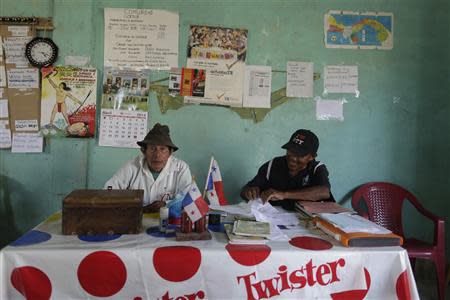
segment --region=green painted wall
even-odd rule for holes
[[[332,189],[335,197],[346,205],[353,190],[364,182],[378,180],[395,182],[408,188],[420,198],[425,207],[449,220],[450,213],[449,112],[449,5],[447,0],[391,0],[253,1],[249,0],[233,1],[178,1],[22,0],[1,0],[0,5],[0,16],[33,16],[53,17],[56,28],[52,35],[60,49],[60,65],[66,55],[90,55],[92,64],[98,68],[101,79],[103,56],[103,7],[124,7],[165,9],[180,12],[180,65],[184,65],[188,26],[192,24],[219,25],[249,29],[248,64],[269,65],[276,70],[285,70],[287,60],[302,60],[315,62],[315,72],[321,72],[326,64],[350,64],[359,66],[360,98],[345,94],[344,122],[315,120],[315,105],[312,99],[291,101],[272,110],[262,122],[257,124],[242,119],[235,113],[225,108],[202,106],[189,106],[161,115],[155,95],[151,95],[150,126],[157,122],[169,124],[176,144],[180,146],[177,156],[188,162],[200,185],[204,183],[210,155],[214,154],[220,164],[228,197],[237,201],[239,188],[256,173],[257,167],[272,157],[283,153],[280,147],[296,128],[310,128],[320,137],[319,159],[327,164],[331,174]],[[50,140],[42,154],[14,154],[4,150],[0,151],[0,247],[41,221],[49,214],[61,208],[61,199],[75,188],[99,188],[124,162],[137,154],[137,150],[98,147],[97,140],[73,140]],[[394,49],[390,51],[325,49],[323,41],[323,16],[330,8],[359,11],[387,11],[395,14]],[[431,239],[432,234],[417,215],[407,207],[406,212],[409,232]],[[284,73],[274,73],[272,91],[285,86]],[[315,83],[315,95],[322,95],[323,81],[318,79]],[[330,94],[329,100],[343,96]],[[156,79],[166,74],[155,74]]]

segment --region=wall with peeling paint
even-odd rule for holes
[[[189,24],[202,24],[244,28],[249,29],[247,64],[269,65],[276,70],[285,70],[287,60],[311,61],[315,63],[315,72],[321,72],[326,64],[353,64],[359,67],[360,96],[344,95],[347,102],[344,107],[345,121],[316,121],[314,99],[294,100],[273,109],[262,122],[256,124],[242,119],[235,113],[225,108],[202,106],[189,106],[161,115],[155,95],[151,95],[150,126],[157,122],[170,124],[174,141],[180,146],[177,156],[188,162],[199,183],[204,182],[210,155],[214,154],[220,164],[228,197],[237,201],[239,188],[254,175],[260,165],[274,156],[284,154],[280,147],[297,128],[308,128],[316,132],[320,139],[319,159],[326,163],[330,172],[333,193],[338,200],[348,206],[349,196],[356,187],[364,182],[378,180],[395,182],[408,188],[420,198],[425,207],[449,220],[450,213],[449,130],[449,5],[447,0],[424,1],[420,0],[376,1],[347,0],[299,1],[192,1],[181,0],[177,1],[35,0],[1,0],[0,5],[0,16],[32,16],[53,17],[56,28],[51,35],[60,48],[60,65],[66,55],[89,56],[102,77],[103,45],[103,7],[124,7],[165,9],[180,12],[180,65],[185,64],[185,46],[187,42],[187,32]],[[61,199],[74,188],[99,188],[124,162],[137,154],[137,150],[97,147],[97,140],[50,140],[42,154],[14,154],[4,150],[0,150],[0,247],[41,221],[49,214],[61,208]],[[393,12],[395,17],[394,49],[390,51],[325,49],[323,41],[323,15],[330,9]],[[409,231],[432,240],[429,223],[424,227],[421,219],[407,206],[406,213]],[[274,72],[272,91],[285,86],[285,74]],[[315,82],[315,95],[322,96],[323,81],[319,80]],[[337,99],[343,95],[328,95],[327,99]]]

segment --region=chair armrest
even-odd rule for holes
[[[444,222],[444,219],[432,213],[428,210],[423,207],[420,203],[413,201],[409,200],[409,201],[417,210],[420,213],[424,216],[433,221],[436,223],[440,221]]]
[[[417,209],[417,211],[427,218],[433,221],[434,225],[434,242],[433,244],[439,248],[441,248],[441,251],[444,251],[445,245],[444,240],[445,236],[444,219],[432,213],[423,207],[419,202],[411,201],[410,201],[413,206]]]

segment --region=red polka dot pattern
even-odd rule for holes
[[[370,288],[371,282],[370,274],[366,268],[364,268],[365,279],[366,283],[367,289],[359,290],[353,290],[335,293],[330,295],[333,300],[349,300],[347,299],[356,300],[361,300],[365,298]]]
[[[51,294],[52,290],[52,286],[50,281],[47,275],[39,269],[31,266],[25,266],[23,267],[16,268],[12,271],[10,280],[15,289],[23,295],[26,299],[41,300],[45,300],[50,299]]]
[[[303,236],[301,237],[296,237],[292,238],[289,242],[292,246],[294,246],[298,248],[309,250],[327,250],[333,247],[333,245],[329,242],[325,240],[319,238],[307,236]]]
[[[166,247],[161,247],[156,249],[153,255],[153,264],[156,271],[163,279],[173,282],[181,282],[189,279],[197,273],[201,263],[201,253],[198,248],[187,246],[168,246]]]
[[[233,260],[242,265],[247,266],[255,266],[263,262],[269,256],[271,252],[271,248],[266,245],[239,245],[227,244],[226,249]]]
[[[396,290],[397,296],[399,300],[408,300],[412,299],[410,291],[410,287],[408,277],[406,270],[405,271],[401,273],[397,279],[396,284]]]
[[[83,289],[90,294],[97,297],[109,297],[119,292],[125,284],[127,277],[126,267],[120,257],[109,251],[96,251],[86,256],[81,262],[77,270],[78,279]]]

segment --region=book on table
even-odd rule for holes
[[[245,236],[237,235],[233,233],[233,225],[229,224],[224,224],[225,231],[228,238],[230,244],[249,245],[256,244],[265,244],[269,241],[265,238],[256,236]]]
[[[238,220],[234,222],[233,229],[233,234],[237,235],[248,236],[253,236],[267,238],[270,236],[270,223],[266,222],[251,221],[243,220]]]
[[[335,202],[310,201],[297,201],[295,205],[297,210],[309,216],[313,216],[322,213],[354,213],[353,210],[342,206]]]

